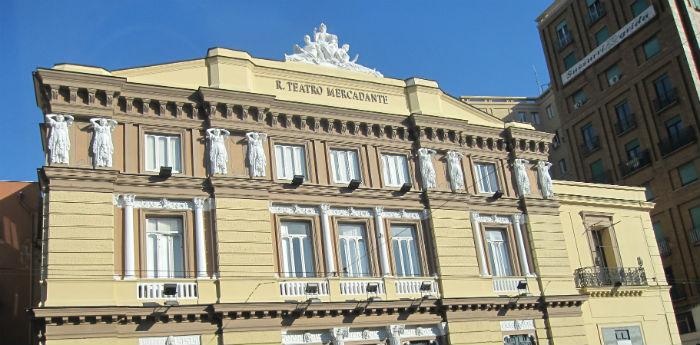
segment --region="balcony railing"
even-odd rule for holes
[[[319,298],[323,300],[347,300],[359,298],[376,297],[383,298],[394,295],[405,297],[439,296],[439,288],[436,277],[329,277],[327,278],[283,278],[278,282],[280,296],[285,299],[298,299]]]
[[[616,123],[615,122],[614,128],[615,127],[616,134],[619,135],[623,134],[637,127],[637,125],[636,118],[634,114],[629,114],[626,121],[620,121]]]
[[[527,284],[525,284],[525,288],[519,290],[518,287],[522,282],[528,283],[525,277],[499,277],[495,276],[492,278],[493,282],[493,288],[494,292],[499,293],[506,293],[510,294],[515,293],[529,293],[529,289],[527,288]]]
[[[606,11],[604,6],[600,1],[596,1],[588,7],[588,17],[587,22],[589,26],[595,23],[596,22],[606,14]]]
[[[598,136],[594,136],[592,137],[591,137],[590,141],[586,142],[579,147],[581,147],[581,151],[584,156],[587,156],[594,152],[600,148],[600,137]]]
[[[651,158],[650,151],[647,149],[639,152],[638,156],[634,158],[620,164],[620,170],[622,176],[626,176],[631,174],[647,166],[651,163]]]
[[[147,283],[141,283],[137,284],[137,299],[142,300],[169,299],[194,299],[198,298],[198,294],[197,283],[193,282],[176,282],[177,287],[175,296],[169,296],[164,294],[164,290],[166,282],[152,282]]]
[[[671,255],[671,248],[669,244],[667,239],[663,238],[665,239],[657,239],[658,249],[659,247],[659,252],[662,257],[666,257]]]
[[[659,112],[664,109],[677,102],[678,100],[678,93],[676,88],[672,88],[658,95],[658,99],[653,100],[653,105],[656,112]]]
[[[661,140],[658,144],[660,150],[662,155],[667,155],[684,146],[696,141],[697,137],[694,129],[691,125],[679,131],[679,134]]]
[[[700,228],[695,228],[690,230],[690,238],[694,246],[695,245],[700,244]]]
[[[647,278],[643,267],[627,268],[606,268],[594,266],[577,269],[574,274],[575,278],[576,286],[580,288],[593,287],[618,286],[642,286],[647,285]]]
[[[561,32],[557,32],[558,39],[557,42],[557,47],[558,51],[560,51],[564,49],[568,46],[573,42],[573,38],[571,32],[568,30]]]

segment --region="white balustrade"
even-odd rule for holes
[[[495,275],[492,279],[494,292],[501,293],[529,293],[527,286],[523,289],[518,289],[518,285],[522,282],[527,282],[525,278],[521,277],[495,277]]]
[[[400,279],[395,282],[396,294],[437,294],[437,282],[431,278],[429,279]],[[430,289],[423,291],[422,287],[424,283],[430,283]]]
[[[280,294],[283,296],[288,296],[325,295],[329,295],[329,286],[327,281],[285,281],[280,283]],[[317,293],[308,293],[307,286],[310,284],[318,284],[318,289]]]
[[[340,282],[340,290],[342,295],[365,295],[369,293],[372,294],[385,294],[385,286],[383,281],[379,280],[344,280]],[[368,292],[367,290],[368,284],[377,284],[377,292]]]
[[[194,299],[198,298],[198,292],[197,283],[191,282],[177,282],[177,291],[175,296],[165,296],[163,293],[165,282],[158,282],[156,283],[141,283],[137,284],[137,299],[145,300],[160,299]]]

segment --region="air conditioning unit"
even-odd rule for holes
[[[609,78],[609,85],[613,85],[620,81],[620,77],[621,79],[620,75],[615,75]]]
[[[583,106],[583,102],[579,102],[581,101],[574,103],[574,108],[577,109],[581,108]]]

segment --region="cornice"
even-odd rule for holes
[[[121,96],[125,97],[140,98],[171,101],[176,102],[178,101],[183,102],[196,102],[198,94],[196,90],[167,86],[163,86],[128,82],[123,84],[121,92]]]
[[[90,191],[100,192],[112,192],[114,189],[114,184],[117,179],[119,172],[115,170],[75,168],[68,167],[48,166],[44,166],[39,171],[40,178],[46,182],[50,190],[66,190],[85,191],[88,186]]]
[[[71,71],[66,71],[42,68],[38,68],[34,73],[41,83],[45,85],[53,85],[70,86],[86,88],[91,88],[114,91],[120,91],[122,87],[126,83],[126,78],[120,77],[98,75]]]
[[[207,196],[210,189],[209,183],[207,178],[203,178],[174,175],[167,179],[162,179],[155,175],[127,174],[118,174],[115,184],[114,191],[120,193],[131,193],[144,196],[156,194],[159,197],[168,197],[201,196],[199,197]]]

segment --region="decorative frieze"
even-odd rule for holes
[[[186,336],[179,336],[157,337],[149,337],[139,338],[139,345],[197,345],[201,344],[201,335],[188,335]]]
[[[507,224],[512,224],[513,222],[512,215],[511,217],[493,214],[481,214],[477,212],[472,212],[472,220],[478,223],[484,223]]]
[[[114,194],[113,197],[113,204],[122,209],[128,202],[134,209],[154,209],[177,210],[195,210],[195,205],[194,201],[186,200],[171,200],[166,198],[156,199],[147,199],[135,198],[134,196]],[[204,208],[210,208],[210,202],[203,202]]]
[[[379,212],[383,218],[415,220],[427,219],[428,214],[426,210],[420,211],[409,211],[404,209],[387,211],[380,207],[374,210],[361,208],[347,207],[348,208],[333,207],[327,206],[326,214],[330,216],[370,218]],[[270,213],[276,214],[317,216],[321,214],[320,208],[324,205],[314,206],[303,206],[295,204],[273,204],[269,207]]]
[[[501,331],[506,332],[510,331],[531,330],[535,330],[534,321],[530,319],[531,320],[509,320],[500,322]]]

